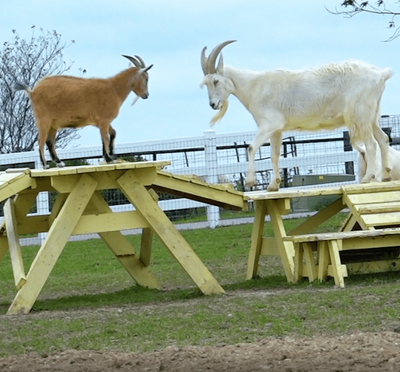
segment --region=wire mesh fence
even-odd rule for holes
[[[167,160],[172,163],[164,169],[175,174],[194,175],[209,183],[229,183],[236,189],[241,191],[260,190],[266,189],[272,178],[271,148],[269,143],[265,143],[256,154],[256,185],[250,189],[245,184],[248,167],[248,149],[255,136],[255,131],[220,135],[216,134],[214,130],[207,130],[203,136],[134,143],[118,144],[115,148],[116,156],[125,161],[144,161]],[[357,182],[357,159],[358,153],[351,148],[346,128],[333,131],[305,132],[285,132],[281,149],[280,168],[282,180],[281,188],[290,187],[320,187],[329,183],[341,184]],[[225,224],[233,224],[251,220],[252,210],[246,213],[238,212],[226,212],[218,208],[187,199],[178,198],[172,195],[160,194],[159,205],[179,228],[214,227]],[[103,163],[101,146],[58,150],[59,157],[69,166]],[[10,168],[41,168],[38,151],[29,152],[0,155],[0,172]],[[400,115],[382,116],[381,125],[390,136],[392,146],[396,148],[400,147]],[[134,209],[120,190],[110,189],[102,195],[114,211],[126,211]],[[36,204],[32,207],[31,213],[50,214],[56,194],[52,193],[39,193]],[[318,200],[294,201],[293,210],[301,212],[311,212],[321,208],[329,201],[321,198]],[[136,232],[127,230],[127,234]],[[30,244],[35,244],[33,239]]]

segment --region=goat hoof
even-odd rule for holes
[[[267,191],[270,192],[274,192],[279,191],[279,186],[271,186],[271,185],[267,187]]]
[[[61,161],[57,163],[56,162],[56,166],[60,168],[61,168],[65,167],[65,163]]]
[[[392,179],[390,176],[388,177],[386,177],[381,180],[384,182],[390,182]]]

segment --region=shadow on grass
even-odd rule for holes
[[[94,309],[102,307],[114,307],[130,305],[138,305],[159,304],[169,302],[176,302],[204,297],[201,291],[196,287],[181,289],[158,290],[137,286],[132,287],[116,292],[85,295],[77,295],[53,299],[37,300],[31,312],[72,310],[83,309]],[[317,281],[310,283],[306,279],[296,284],[288,283],[285,276],[281,275],[274,275],[261,278],[257,278],[240,282],[225,284],[223,287],[226,292],[234,292],[240,290],[256,290],[292,288],[292,289],[304,287],[330,287],[334,285],[332,277],[328,282],[320,283]],[[353,286],[365,286],[388,283],[400,280],[400,276],[399,272],[387,272],[376,274],[355,275],[345,278],[345,286],[350,289]],[[6,314],[11,303],[0,303],[0,314]]]
[[[151,289],[139,286],[134,286],[117,292],[81,295],[77,295],[52,299],[39,300],[35,302],[32,312],[51,311],[74,310],[87,308],[92,309],[111,306],[111,307],[133,305],[159,304],[165,302],[181,301],[199,298],[204,296],[200,290],[196,287],[181,289],[175,289],[163,290]],[[258,278],[230,284],[223,285],[225,292],[231,292],[239,290],[244,290],[289,287],[292,285],[287,282],[285,276],[274,275],[263,278]],[[11,303],[0,303],[0,314],[6,314]]]

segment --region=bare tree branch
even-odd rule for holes
[[[34,117],[31,109],[29,100],[25,94],[15,94],[13,87],[15,81],[23,82],[32,88],[37,81],[46,75],[61,74],[69,70],[74,62],[64,62],[63,57],[63,50],[75,42],[63,43],[61,35],[54,31],[50,32],[40,29],[39,35],[36,35],[35,26],[32,26],[32,33],[30,38],[26,40],[20,37],[16,30],[12,30],[12,39],[3,43],[2,49],[0,49],[0,153],[9,153],[33,150],[37,142],[37,130]],[[80,137],[77,131],[60,131],[57,137],[61,140],[57,142],[57,147],[65,147],[70,142]]]
[[[336,7],[334,12],[325,7],[328,12],[335,15],[342,15],[346,17],[351,18],[361,13],[374,14],[386,16],[390,16],[390,20],[388,23],[388,29],[394,29],[393,34],[384,42],[389,42],[395,39],[400,36],[400,26],[397,28],[395,21],[395,17],[399,16],[400,12],[393,11],[387,8],[384,0],[379,0],[372,3],[369,1],[364,1],[344,0],[340,6],[350,10],[339,11]],[[398,5],[399,5],[399,1],[395,1]]]

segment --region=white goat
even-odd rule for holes
[[[400,152],[392,147],[389,147],[388,158],[389,156],[389,165],[391,169],[391,180],[400,180]],[[358,176],[359,180],[365,176],[367,167],[366,153],[364,148],[359,148],[358,165]],[[379,146],[377,149],[375,162],[374,165],[376,169],[376,176],[375,180],[379,182],[382,181],[383,177],[381,163],[381,156]]]
[[[120,107],[132,90],[137,96],[134,102],[140,97],[144,99],[148,98],[148,71],[153,65],[146,67],[142,59],[138,56],[133,57],[123,55],[133,63],[135,67],[128,68],[111,78],[105,79],[89,78],[91,79],[60,75],[43,77],[31,91],[27,85],[16,82],[14,86],[15,90],[25,90],[28,94],[35,117],[38,130],[39,150],[43,167],[48,168],[44,154],[44,144],[47,144],[52,159],[58,167],[63,167],[64,163],[58,158],[55,149],[56,132],[61,128],[75,128],[93,125],[100,129],[103,147],[103,156],[107,162],[112,162],[114,143],[116,132],[110,124],[117,117]]]
[[[216,60],[223,47],[233,42],[233,40],[222,43],[215,47],[207,59],[204,46],[201,55],[201,64],[205,77],[200,86],[207,85],[210,106],[219,112],[211,121],[211,125],[222,119],[228,107],[228,98],[230,94],[235,95],[253,116],[259,128],[253,144],[249,147],[249,170],[246,182],[248,187],[255,183],[255,172],[254,155],[261,145],[270,140],[274,177],[267,190],[277,192],[281,181],[279,171],[279,160],[283,131],[302,130],[311,131],[336,128],[347,126],[351,135],[351,144],[357,148],[357,143],[365,143],[367,151],[367,171],[362,182],[370,182],[375,176],[372,159],[375,159],[376,140],[381,148],[384,181],[390,180],[390,168],[388,162],[388,137],[379,127],[381,97],[385,86],[385,81],[393,75],[390,68],[380,69],[363,62],[352,60],[335,64],[329,64],[316,69],[293,71],[282,70],[259,72],[245,70],[223,65],[222,53],[216,68]]]

